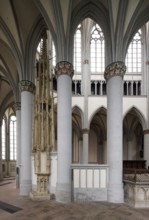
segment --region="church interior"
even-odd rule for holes
[[[8,178],[14,178],[20,196],[26,196],[34,201],[41,201],[54,199],[61,203],[68,203],[73,201],[106,202],[120,204],[124,203],[135,208],[149,208],[149,78],[149,1],[145,0],[24,0],[0,0],[0,131],[0,183]]]

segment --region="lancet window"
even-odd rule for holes
[[[5,160],[6,158],[6,121],[5,116],[2,121],[2,160]]]
[[[125,62],[127,67],[127,73],[131,74],[132,73],[139,73],[139,75],[142,71],[142,33],[140,28],[134,36],[128,48],[128,50],[126,56]]]
[[[10,116],[9,128],[10,136],[9,135],[10,150],[10,160],[16,160],[16,117],[13,115]]]
[[[74,70],[77,72],[81,72],[81,56],[82,58],[81,49],[81,24],[79,24],[75,33],[74,38]]]
[[[98,73],[103,73],[105,68],[105,42],[103,33],[99,25],[97,24],[95,24],[92,29],[91,34],[90,51],[90,60],[91,72]]]

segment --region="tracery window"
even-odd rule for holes
[[[16,160],[16,116],[12,115],[10,117],[9,129],[10,137],[9,135],[10,150],[10,160]]]
[[[81,72],[81,56],[82,58],[81,49],[81,24],[79,24],[75,33],[74,38],[74,68],[76,72]]]
[[[6,120],[7,119],[3,118],[2,123],[2,160],[5,160],[6,158]]]
[[[99,73],[104,72],[105,66],[105,42],[103,33],[99,25],[97,24],[92,28],[91,35],[91,39],[90,52],[91,64],[90,62],[91,68],[91,72],[97,72]]]
[[[133,38],[128,48],[128,49],[125,61],[127,68],[127,73],[140,73],[142,70],[142,35],[141,30],[140,28]]]

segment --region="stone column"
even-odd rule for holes
[[[148,169],[149,165],[149,129],[145,130],[144,131],[144,160],[146,160],[146,166]]]
[[[122,177],[122,153],[123,151],[122,142],[122,90],[123,76],[126,70],[126,68],[123,62],[118,61],[113,63],[106,67],[104,75],[106,80],[107,80],[107,162],[109,165],[109,174],[108,197],[108,201],[111,202],[118,203],[122,203],[124,198],[123,188]]]
[[[82,161],[83,164],[88,164],[88,158],[89,144],[89,130],[87,129],[82,129],[83,142],[83,146]]]
[[[83,156],[83,138],[81,136],[79,139],[79,163],[82,164],[83,158],[82,160]]]
[[[32,118],[33,98],[33,93],[35,89],[35,87],[33,83],[29,81],[25,80],[22,80],[20,83],[21,95],[21,163],[20,176],[20,195],[24,196],[28,196],[32,189],[31,170],[31,165],[32,137]]]
[[[3,177],[2,163],[2,120],[0,120],[0,181],[2,181]]]
[[[22,103],[19,102],[15,103],[14,108],[15,106],[16,116],[16,136],[17,148],[17,152],[16,167],[16,188],[19,188],[20,186],[20,174],[21,158],[21,104]]]
[[[71,173],[72,151],[72,113],[71,108],[72,96],[71,98],[72,92],[72,84],[73,68],[72,64],[66,61],[62,61],[62,62],[57,63],[55,71],[57,76],[58,93],[57,120],[57,141],[58,163],[58,174],[57,178],[56,195],[56,200],[62,202],[70,202],[71,200]]]

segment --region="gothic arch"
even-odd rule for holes
[[[110,34],[109,22],[109,16],[107,11],[105,7],[100,2],[100,5],[95,2],[96,1],[92,2],[81,1],[75,9],[72,14],[71,21],[71,27],[70,34],[68,37],[70,38],[69,45],[70,50],[69,51],[69,56],[72,62],[73,55],[72,51],[73,51],[74,34],[77,27],[85,18],[89,18],[93,20],[97,23],[98,23],[102,30],[104,34],[105,40],[105,47],[106,57],[110,58],[111,54],[111,48],[107,46],[110,45],[111,38],[108,37],[112,34]]]
[[[139,12],[142,5],[143,1],[140,1],[136,9],[128,26],[126,33],[125,32],[124,43],[123,55],[124,59],[127,52],[128,47],[133,37],[139,28],[141,28],[144,24],[145,26],[145,23],[149,21],[149,7],[147,7],[138,15]]]
[[[77,105],[73,107],[72,112],[72,121],[73,125],[76,129],[78,132],[79,136],[81,135],[79,133],[81,132],[83,119],[83,113],[81,109],[80,109]]]
[[[132,107],[127,113],[124,118],[123,121],[123,149],[124,159],[134,160],[135,159],[139,159],[141,158],[141,154],[140,153],[143,149],[143,131],[142,118],[140,118],[140,112],[134,107]]]
[[[35,61],[35,57],[38,44],[41,38],[41,36],[44,30],[48,28],[47,27],[43,19],[44,18],[39,17],[38,18],[35,23],[34,26],[31,31],[27,41],[26,47],[25,58],[25,71],[24,78],[25,80],[29,80],[33,82],[34,82],[35,75],[35,68],[36,66]]]
[[[133,111],[135,113],[139,120],[144,130],[146,128],[146,124],[144,115],[142,114],[144,113],[139,112],[141,111],[137,109],[137,108],[133,106],[127,110],[123,116],[123,121],[124,119],[129,112]]]

